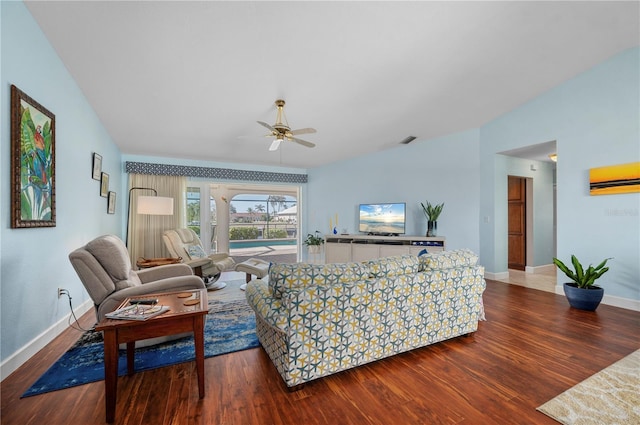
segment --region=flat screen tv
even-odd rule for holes
[[[399,235],[405,233],[406,203],[387,203],[383,204],[359,204],[359,232],[375,235]]]

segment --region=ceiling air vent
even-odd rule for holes
[[[401,144],[405,144],[405,145],[410,143],[417,138],[414,136],[408,136],[399,143]]]

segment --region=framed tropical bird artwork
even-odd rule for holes
[[[56,227],[55,181],[55,116],[50,111],[12,84],[11,89],[11,228]]]

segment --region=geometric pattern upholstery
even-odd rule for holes
[[[382,276],[391,277],[404,274],[421,272],[421,264],[418,257],[411,255],[404,255],[402,256],[396,256],[367,261],[365,263],[369,268],[372,277],[384,277]]]
[[[332,283],[320,280],[295,286],[291,281],[279,298],[270,283],[259,280],[250,281],[246,291],[247,300],[256,313],[256,329],[259,340],[288,387],[292,387],[308,381],[399,353],[476,331],[479,320],[483,318],[482,294],[486,286],[483,266],[472,265],[437,269],[432,267],[428,271],[416,272],[419,263],[400,256],[366,262],[361,269],[376,270],[377,276],[345,281],[341,279]],[[350,265],[344,269],[352,272],[357,267]],[[382,276],[380,270],[388,270],[390,275]],[[329,269],[334,270],[341,268],[334,265]]]
[[[459,249],[459,250],[430,253],[418,257],[418,261],[420,262],[420,270],[423,271],[431,269],[441,269],[465,266],[473,266],[477,264],[478,260],[478,256],[472,251],[468,249]]]
[[[365,279],[369,276],[369,269],[366,265],[358,263],[313,264],[303,263],[295,263],[293,264],[272,264],[269,270],[269,284],[276,298],[281,298],[284,293],[305,288],[303,287],[329,285],[339,283],[347,283]]]

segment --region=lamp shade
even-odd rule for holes
[[[173,198],[168,197],[152,196],[139,196],[137,199],[137,214],[158,215],[173,215]]]

